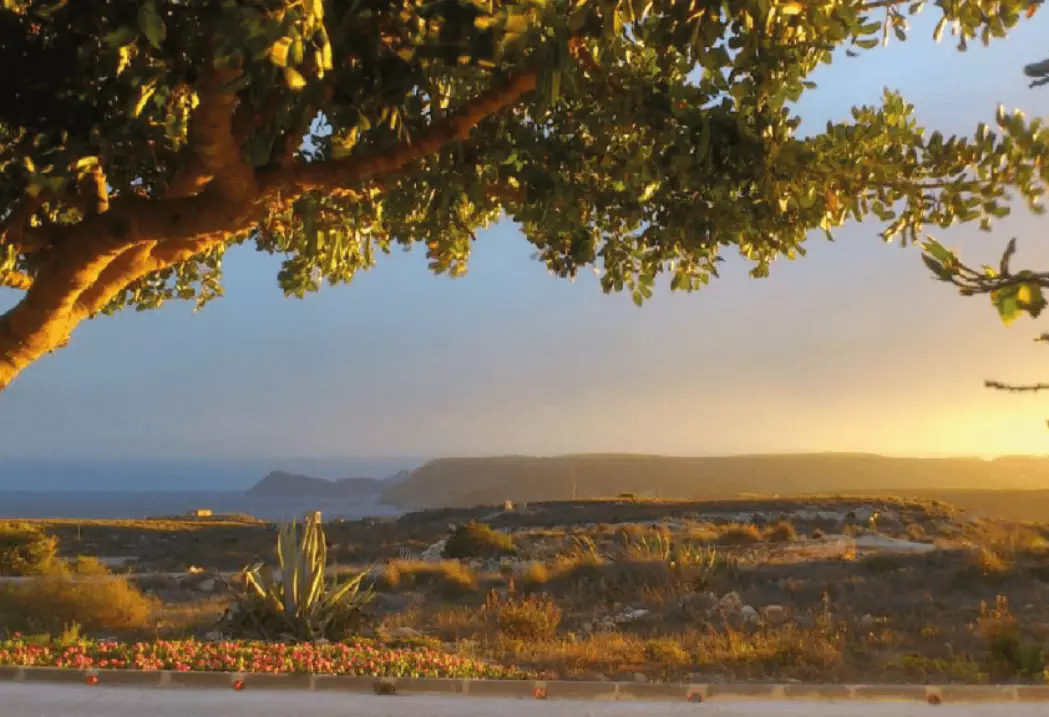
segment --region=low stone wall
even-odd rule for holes
[[[778,701],[799,700],[822,701],[883,701],[941,703],[1049,702],[1049,687],[1004,685],[998,686],[931,685],[850,685],[745,683],[737,684],[670,684],[611,682],[469,680],[451,679],[394,679],[324,675],[117,670],[82,670],[40,667],[0,667],[0,682],[47,683],[77,683],[92,686],[123,687],[251,689],[273,690],[336,691],[390,695],[448,695],[520,699],[687,702],[730,701]]]

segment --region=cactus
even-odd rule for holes
[[[294,522],[282,526],[278,532],[276,550],[280,580],[271,567],[261,563],[246,567],[241,573],[242,587],[239,609],[234,615],[232,630],[245,637],[307,641],[322,639],[341,639],[355,632],[363,622],[362,609],[372,598],[371,590],[362,590],[362,582],[368,571],[362,571],[341,585],[330,583],[326,575],[327,550],[320,512],[308,515],[301,528]]]

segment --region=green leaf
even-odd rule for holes
[[[132,98],[133,100],[129,108],[129,113],[131,117],[136,118],[141,114],[147,103],[156,91],[156,80],[152,80],[147,83],[139,87],[137,95]]]
[[[292,67],[285,67],[284,72],[285,80],[288,87],[294,90],[301,90],[307,85],[306,81],[302,74]]]
[[[167,35],[164,22],[157,9],[155,0],[145,0],[139,7],[137,19],[140,30],[154,48],[158,50],[162,49],[162,44]]]
[[[927,238],[922,246],[925,251],[938,262],[945,265],[950,265],[956,262],[957,258],[954,253],[932,238]]]
[[[268,53],[271,62],[282,68],[287,66],[289,51],[292,46],[293,40],[289,37],[282,37],[272,44]]]
[[[127,45],[134,41],[137,37],[138,33],[134,28],[127,26],[123,26],[111,32],[104,36],[103,41],[107,46],[113,49]]]
[[[1006,287],[1000,290],[993,291],[990,296],[992,303],[998,310],[1000,317],[1004,324],[1009,325],[1019,316],[1020,308],[1017,295],[1018,291],[1018,287]]]
[[[934,42],[938,43],[941,41],[947,22],[947,17],[945,14],[939,21],[935,27],[933,34],[933,38]]]

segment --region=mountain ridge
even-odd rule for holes
[[[604,497],[625,493],[667,498],[702,499],[728,498],[745,492],[787,495],[872,491],[1013,489],[1017,490],[1049,489],[1049,457],[1024,455],[1002,456],[991,459],[976,457],[898,457],[867,453],[821,452],[692,457],[621,453],[572,454],[557,456],[530,456],[452,457],[433,459],[411,472],[407,479],[383,489],[381,501],[407,509],[469,507],[477,504]]]

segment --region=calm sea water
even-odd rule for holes
[[[396,516],[404,513],[399,508],[372,501],[313,499],[261,498],[233,492],[52,492],[0,492],[0,518],[46,518],[101,519],[138,518],[182,514],[197,508],[209,508],[218,513],[247,513],[263,519],[277,522],[301,517],[311,511],[320,510],[326,518],[358,519],[364,517]]]
[[[55,518],[137,518],[184,513],[195,508],[209,508],[214,511],[248,513],[267,520],[281,520],[299,516],[318,509],[328,517],[350,519],[398,515],[400,509],[378,503],[376,499],[261,498],[244,492],[273,470],[282,470],[320,478],[365,477],[384,479],[423,464],[424,458],[404,458],[264,459],[236,460],[208,459],[136,459],[98,460],[0,459],[0,517]]]

